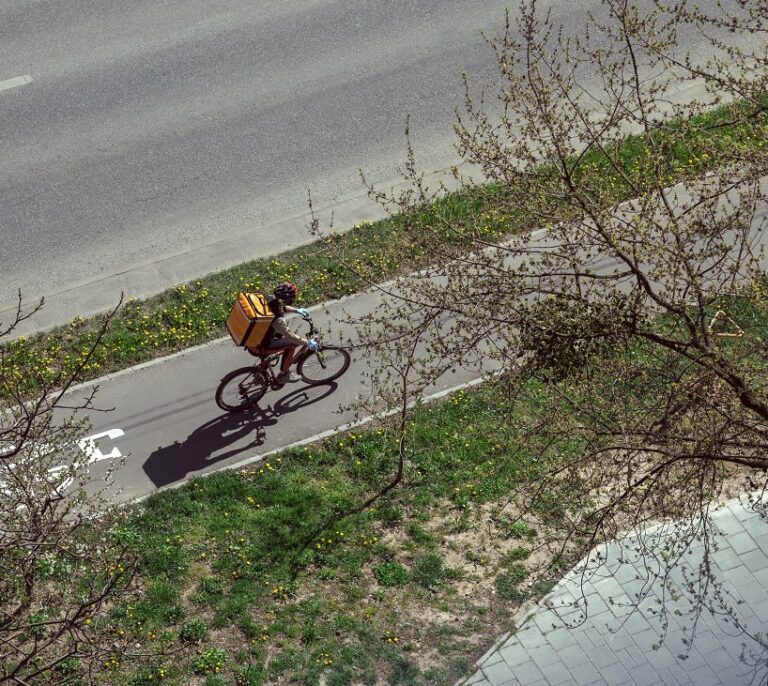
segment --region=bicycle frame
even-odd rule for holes
[[[278,381],[274,368],[279,364],[283,351],[282,349],[276,349],[265,355],[260,354],[249,351],[253,355],[260,358],[260,362],[255,365],[263,372],[267,380],[271,390],[279,390],[286,384]],[[308,347],[302,346],[300,352],[294,356],[291,366],[296,366],[311,353]],[[310,316],[303,319],[308,322],[309,326],[308,338],[314,338],[318,333]],[[322,343],[320,347],[322,350]]]
[[[257,404],[267,390],[279,390],[285,385],[279,377],[275,370],[281,363],[285,348],[260,348],[248,348],[248,352],[259,359],[257,363],[230,371],[221,381],[216,391],[216,402],[220,408],[228,412],[238,412]],[[296,365],[298,376],[307,384],[311,386],[332,382],[346,372],[352,360],[349,352],[342,347],[334,345],[324,345],[318,341],[318,349],[310,351],[308,346],[300,347],[291,364]],[[317,332],[310,317],[305,317],[309,324],[309,338],[316,338]]]

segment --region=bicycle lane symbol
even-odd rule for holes
[[[107,438],[113,441],[125,435],[123,429],[115,428],[86,437],[77,441],[77,445],[85,454],[88,459],[88,464],[92,464],[105,459],[118,459],[124,457],[117,446],[113,447],[111,451],[105,454],[99,447],[98,443],[99,439]]]
[[[101,440],[106,438],[113,441],[125,435],[122,429],[116,428],[97,433],[79,440],[76,443],[86,456],[87,462],[82,466],[86,467],[104,460],[114,460],[122,458],[123,455],[117,446],[113,447],[108,453],[104,453],[99,446]],[[57,486],[57,490],[62,491],[66,490],[74,480],[74,476],[70,476]],[[67,465],[60,465],[49,470],[49,475],[54,476],[58,472],[67,470]]]
[[[115,440],[126,435],[122,429],[116,428],[100,432],[86,437],[75,442],[78,448],[84,453],[86,460],[81,466],[86,467],[104,460],[114,460],[122,458],[123,454],[116,445],[110,451],[105,453],[100,446],[103,439]],[[74,482],[74,474],[62,479],[61,483],[56,483],[57,477],[62,474],[66,474],[70,467],[65,464],[55,464],[46,470],[46,475],[42,478],[50,484],[55,491],[63,492]],[[53,445],[43,443],[34,445],[28,456],[32,459],[43,459],[57,450]],[[0,445],[0,458],[15,451],[15,445],[9,443]],[[15,460],[11,462],[2,463],[3,472],[15,470],[19,466]],[[0,473],[0,492],[8,494],[8,485]]]

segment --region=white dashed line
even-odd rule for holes
[[[25,85],[33,82],[32,76],[26,75],[21,76],[10,79],[4,81],[0,81],[0,91],[6,90]]]

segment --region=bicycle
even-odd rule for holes
[[[255,405],[269,389],[279,391],[286,383],[278,380],[275,370],[278,367],[283,350],[263,351],[248,351],[261,359],[259,363],[234,370],[226,375],[219,384],[215,395],[217,406],[228,412],[239,412]],[[318,340],[318,347],[313,352],[306,347],[295,357],[296,371],[304,382],[310,385],[315,385],[329,382],[338,378],[347,371],[351,362],[351,355],[347,350],[338,346],[324,344]],[[304,317],[309,324],[308,338],[319,338],[311,317]]]

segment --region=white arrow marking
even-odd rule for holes
[[[84,451],[89,460],[90,464],[106,459],[116,459],[122,457],[122,453],[120,452],[119,448],[115,447],[107,454],[102,453],[96,443],[97,439],[102,438],[107,438],[114,440],[125,435],[122,429],[111,429],[104,432],[93,435],[82,439],[77,442],[78,446]]]
[[[0,81],[0,91],[6,90],[25,85],[33,82],[32,76],[26,75],[21,76],[10,79],[4,81]]]

